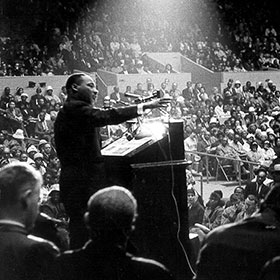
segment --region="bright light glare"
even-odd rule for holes
[[[160,140],[161,139],[166,135],[167,131],[167,127],[162,122],[158,121],[154,122],[150,122],[144,123],[141,125],[138,137],[140,138],[145,137],[152,137],[156,140]]]

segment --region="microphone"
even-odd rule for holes
[[[153,92],[151,96],[143,97],[137,97],[139,98],[133,101],[137,104],[139,104],[140,103],[149,101],[153,99],[154,98],[160,98],[160,92],[161,91],[157,90]]]
[[[125,102],[121,100],[117,100],[116,103],[119,104],[126,106],[129,106],[129,103]]]

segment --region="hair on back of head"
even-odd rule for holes
[[[18,199],[20,192],[25,189],[32,188],[38,183],[42,183],[42,177],[39,171],[35,170],[36,169],[26,163],[14,163],[4,166],[0,171],[0,208],[12,205],[16,203]]]
[[[96,230],[104,230],[108,231],[122,229],[127,229],[131,227],[137,215],[137,203],[130,191],[122,187],[116,186],[105,188],[97,192],[89,199],[88,206],[89,218],[90,226]]]

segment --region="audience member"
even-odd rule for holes
[[[188,221],[189,229],[193,228],[194,227],[196,223],[202,224],[204,215],[204,209],[202,205],[200,203],[196,194],[195,190],[191,187],[187,189],[187,193],[188,209]]]
[[[262,198],[263,200],[269,191],[270,189],[271,188],[264,184],[264,183],[267,177],[267,170],[264,168],[259,168],[256,172],[257,178],[256,176],[256,181],[251,182],[253,181],[247,183],[245,189],[245,191],[244,195],[245,199],[251,194],[255,196],[258,200],[259,202]]]
[[[135,257],[127,253],[127,243],[135,226],[137,215],[137,204],[135,199],[129,191],[121,187],[113,186],[98,191],[91,197],[88,203],[88,209],[84,218],[89,231],[90,239],[83,248],[73,251],[67,251],[57,258],[58,266],[59,279],[90,279],[94,278],[103,279],[107,278],[132,279],[172,279],[169,273],[163,265],[153,260]]]
[[[55,256],[58,255],[58,249],[50,242],[33,236],[28,234],[34,226],[35,221],[38,214],[38,205],[40,189],[42,182],[42,178],[39,172],[29,165],[25,163],[15,163],[4,167],[0,172],[0,190],[1,194],[0,199],[0,256],[0,279],[52,279],[47,276],[51,275],[51,268],[53,264]]]

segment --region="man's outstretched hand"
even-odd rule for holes
[[[143,102],[143,107],[144,111],[146,109],[150,109],[166,107],[171,103],[171,98],[169,97],[164,97],[157,99],[144,103]]]

